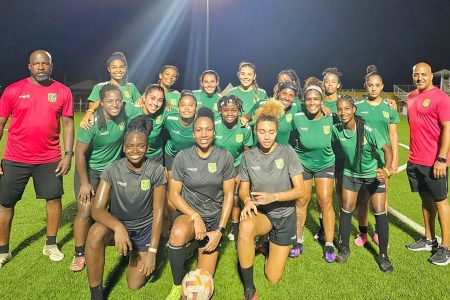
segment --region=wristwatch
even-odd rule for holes
[[[222,235],[225,231],[225,228],[220,226],[215,230],[219,231]]]
[[[75,156],[74,155],[74,151],[70,150],[71,151],[65,151],[65,155]]]
[[[438,163],[442,163],[446,164],[447,163],[447,159],[443,157],[439,157],[439,155],[436,159],[436,161],[440,162]]]

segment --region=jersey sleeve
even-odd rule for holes
[[[248,182],[249,180],[248,168],[247,161],[247,156],[245,152],[244,153],[242,157],[241,162],[239,169],[239,177],[240,181],[243,181]]]
[[[152,182],[153,187],[156,187],[167,183],[167,181],[164,170],[164,167],[160,165],[158,165],[152,174],[153,177],[151,182]]]
[[[176,155],[172,166],[172,178],[178,181],[183,182],[185,173],[184,162],[185,159],[184,150],[182,150]]]
[[[112,176],[112,167],[114,163],[107,165],[103,171],[102,172],[100,176],[101,180],[102,179],[111,186],[112,186],[113,179]]]
[[[228,151],[224,151],[224,165],[223,176],[224,180],[227,180],[235,177],[234,162],[234,160],[232,156]]]
[[[132,93],[131,97],[133,101],[133,103],[137,101],[141,96],[141,95],[136,87],[133,83],[129,83],[129,84],[132,88]]]
[[[436,107],[437,111],[437,115],[440,122],[442,123],[448,121],[450,121],[450,97],[444,94],[443,93],[441,97],[440,97]]]
[[[400,118],[398,112],[396,110],[392,109],[390,109],[390,124],[398,124],[400,122]]]
[[[304,172],[304,169],[300,161],[300,160],[295,152],[290,146],[286,147],[288,149],[287,154],[287,159],[289,167],[288,171],[291,178]]]
[[[259,89],[258,92],[259,96],[259,100],[264,100],[268,98],[268,96],[265,90],[263,89]]]
[[[77,141],[78,141],[85,144],[91,144],[95,135],[95,130],[94,126],[98,126],[98,124],[93,124],[95,125],[86,130],[80,127],[78,128],[77,137]]]
[[[88,101],[91,102],[96,102],[100,100],[100,96],[99,94],[100,88],[99,84],[98,84],[94,86],[89,96],[88,97]]]
[[[65,88],[65,95],[63,105],[62,116],[65,117],[72,117],[74,116],[73,97],[71,92],[69,88]]]
[[[255,113],[258,108],[260,107],[261,103],[260,101],[259,101],[255,103],[248,113],[249,113],[249,114],[252,120],[255,116]]]
[[[372,130],[365,130],[365,134],[364,135],[368,143],[375,149],[381,149],[387,142],[375,128],[370,129]]]
[[[245,129],[246,131],[244,136],[244,140],[243,142],[244,146],[251,147],[252,147],[254,143],[252,131],[250,127],[248,125]]]
[[[13,88],[7,87],[2,95],[0,99],[0,116],[3,117],[8,118],[10,115],[12,111],[12,100],[14,96]]]

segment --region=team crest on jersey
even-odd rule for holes
[[[54,103],[52,102],[56,102],[57,98],[57,95],[54,93],[48,93],[48,101]]]
[[[131,96],[128,90],[124,90],[126,91],[123,91],[123,93],[126,98],[130,98]]]
[[[176,106],[177,102],[176,104],[176,99],[173,98],[169,100],[170,104],[174,106]]]
[[[236,139],[235,139],[237,143],[242,143],[243,141],[243,134],[237,134],[236,137]]]
[[[217,167],[216,163],[208,163],[208,171],[211,173],[215,173],[217,171]]]
[[[276,166],[278,169],[282,169],[284,166],[284,159],[282,158],[278,159],[276,159],[275,162]]]
[[[214,111],[217,111],[218,109],[217,104],[216,102],[213,106]]]
[[[330,126],[328,125],[324,125],[323,128],[323,133],[327,135],[330,133]]]
[[[150,189],[151,183],[150,185],[150,180],[148,179],[144,180],[141,180],[141,189],[142,191],[146,191]]]
[[[425,99],[422,103],[423,107],[428,107],[430,105],[431,99]]]
[[[389,112],[385,111],[383,111],[383,115],[385,118],[389,118]]]
[[[162,115],[159,115],[155,120],[156,124],[161,124],[162,122]]]
[[[363,145],[367,144],[367,140],[365,136],[363,140]]]
[[[125,124],[123,121],[119,123],[118,126],[121,131],[123,131],[125,128]]]
[[[286,114],[286,120],[289,124],[292,120],[292,114],[290,113],[288,114]]]

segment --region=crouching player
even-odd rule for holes
[[[160,164],[145,158],[148,145],[148,137],[152,129],[152,121],[148,116],[144,115],[136,118],[131,121],[125,134],[123,150],[126,157],[109,164],[102,173],[96,197],[92,206],[92,217],[96,222],[89,230],[86,246],[86,258],[88,277],[92,299],[103,299],[103,289],[102,282],[105,258],[105,246],[113,244],[118,253],[125,256],[130,253],[127,277],[128,286],[131,290],[136,290],[143,286],[147,277],[152,273],[155,268],[156,255],[162,227],[162,217],[165,198],[166,180],[164,173],[164,169]]]

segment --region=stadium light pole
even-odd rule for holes
[[[205,56],[205,60],[206,70],[209,70],[209,0],[206,0],[206,30],[205,47],[205,51],[206,55]]]

